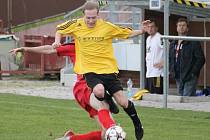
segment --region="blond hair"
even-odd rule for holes
[[[98,2],[92,1],[88,1],[84,4],[83,8],[83,12],[85,12],[85,10],[91,10],[96,9],[98,13],[99,11],[99,6]]]

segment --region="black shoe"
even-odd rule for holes
[[[144,133],[143,127],[139,124],[135,126],[135,132],[136,140],[142,140]]]
[[[106,96],[105,100],[109,105],[110,112],[114,114],[118,114],[119,112],[119,108],[118,107],[113,100],[111,96],[107,93],[106,92]]]

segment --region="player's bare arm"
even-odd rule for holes
[[[16,48],[9,51],[9,53],[12,53],[10,54],[15,55],[19,52],[24,52],[24,47],[19,47],[21,48]]]
[[[56,53],[56,50],[50,45],[43,45],[45,46],[31,47],[22,47],[13,49],[8,52],[12,54],[12,55],[16,55],[18,51],[19,52],[31,52],[35,53],[48,54],[52,54]]]
[[[146,32],[148,25],[151,21],[150,20],[146,20],[142,22],[142,29],[138,30],[133,30],[133,31],[129,36],[129,37],[133,37],[144,34]]]

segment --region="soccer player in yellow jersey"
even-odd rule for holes
[[[127,99],[127,98],[123,93],[123,89],[120,82],[118,78],[118,68],[116,60],[114,54],[112,43],[113,38],[124,38],[124,39],[145,33],[144,29],[135,31],[129,28],[120,27],[109,22],[103,20],[98,18],[99,8],[98,3],[89,1],[85,3],[84,8],[84,17],[80,19],[69,21],[66,22],[57,26],[57,30],[53,46],[56,47],[60,45],[60,40],[63,35],[73,35],[75,40],[76,52],[76,61],[74,69],[77,74],[83,74],[88,85],[92,90],[98,100],[103,101],[106,97],[105,90],[108,91],[111,96],[113,96],[116,101],[119,105],[123,107],[124,111],[129,115],[133,122],[135,129],[135,135],[137,140],[141,140],[143,136],[143,128],[140,120],[138,116],[133,103]],[[143,27],[146,27],[150,21],[143,21]]]

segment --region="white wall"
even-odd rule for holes
[[[140,58],[141,60],[140,53],[141,46],[140,44],[136,44],[124,42],[120,42],[118,43],[113,43],[114,50],[116,59],[117,59],[118,65],[120,70],[125,70],[136,71],[140,71]]]
[[[17,47],[17,42],[13,39],[9,37],[2,38],[3,34],[2,37],[0,34],[0,56],[1,66],[1,70],[14,70],[18,68],[14,61],[14,57],[9,53],[10,50]]]

